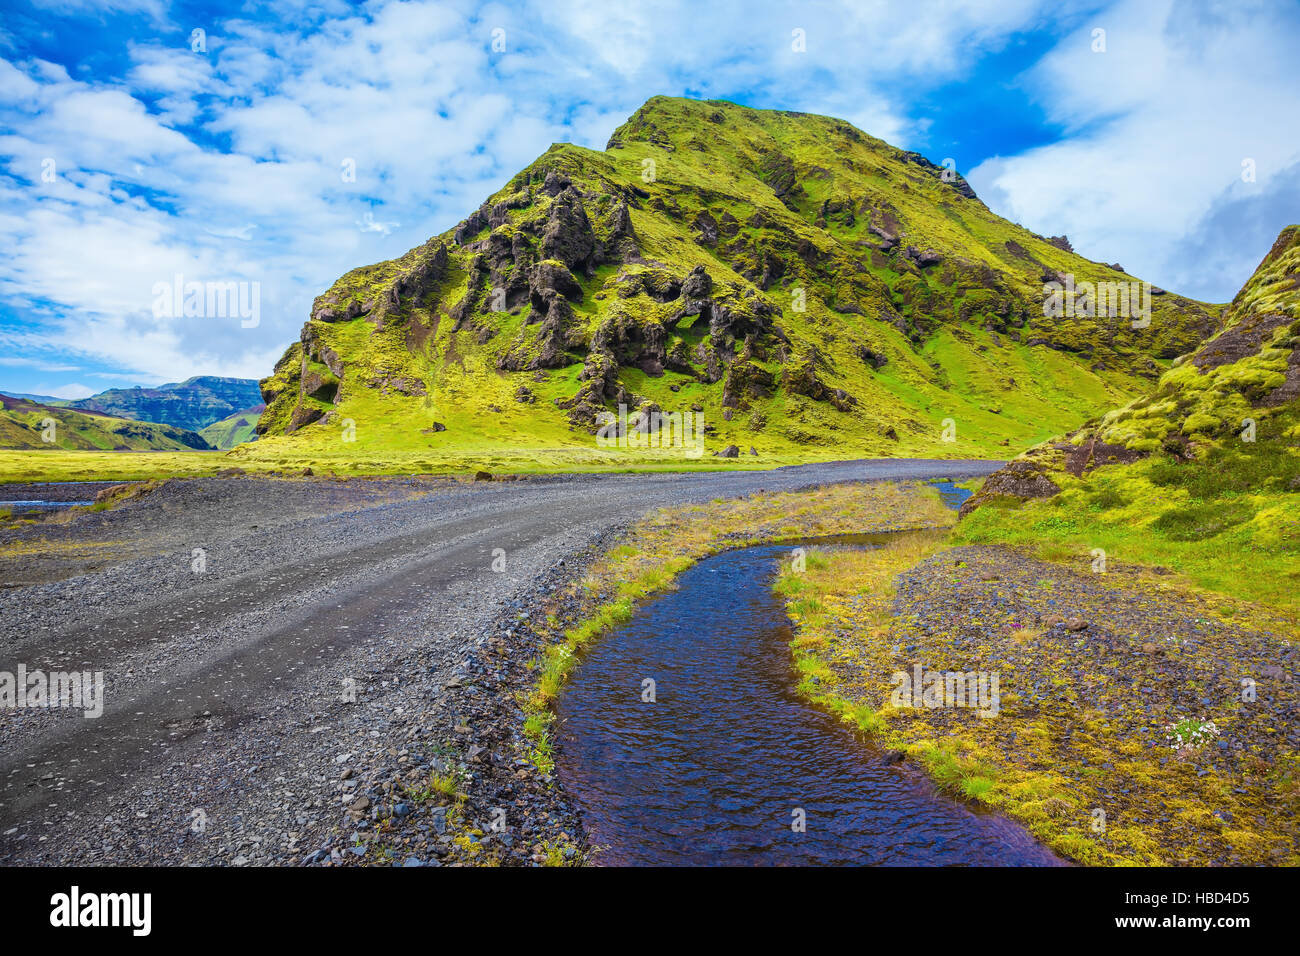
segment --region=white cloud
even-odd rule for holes
[[[0,356],[0,366],[8,366],[27,367],[44,372],[74,372],[81,371],[80,366],[74,365],[43,362],[29,357],[7,356]]]
[[[1119,262],[1133,274],[1181,292],[1188,275],[1185,266],[1171,258],[1223,193],[1240,182],[1243,158],[1255,159],[1258,180],[1245,191],[1266,191],[1273,176],[1300,157],[1294,73],[1295,14],[1279,7],[1128,0],[1094,17],[1058,44],[1027,78],[1051,120],[1067,130],[1063,140],[1013,157],[994,157],[970,172],[968,179],[994,210],[1043,234],[1068,234],[1076,250],[1091,258]],[[1226,272],[1216,263],[1203,264],[1216,281],[1194,283],[1198,294],[1228,300],[1251,272],[1243,263],[1260,259],[1268,245],[1248,252]],[[1106,29],[1106,52],[1092,52],[1092,28]]]
[[[394,228],[398,227],[401,224],[397,222],[389,222],[375,221],[373,212],[367,211],[363,216],[362,220],[356,223],[361,232],[376,232],[384,236],[390,235]]]
[[[89,397],[97,391],[79,383],[73,382],[61,385],[52,386],[47,390],[37,390],[35,394],[47,395],[61,399],[74,400]]]
[[[363,10],[337,4],[326,22],[308,8],[282,4],[283,23],[208,22],[206,53],[189,50],[187,25],[170,47],[136,38],[128,46],[129,66],[117,81],[82,82],[49,61],[0,62],[0,123],[16,132],[0,138],[11,179],[0,179],[0,241],[12,254],[0,264],[0,293],[39,327],[32,339],[0,329],[9,347],[51,348],[145,378],[213,372],[264,375],[305,318],[311,299],[350,267],[396,255],[449,227],[556,140],[573,139],[601,149],[611,130],[651,94],[680,89],[680,73],[703,61],[720,63],[717,88],[787,83],[770,74],[789,27],[749,17],[739,37],[729,37],[720,12],[693,39],[713,49],[692,49],[673,26],[702,15],[683,4],[668,4],[653,14],[614,16],[608,4],[538,5],[529,11],[470,3],[374,3]],[[254,330],[219,323],[156,319],[149,310],[151,287],[178,274],[197,281],[259,281],[265,320]],[[843,94],[842,102],[892,132],[901,128],[881,96]],[[506,29],[506,51],[492,51],[492,29]],[[52,183],[40,181],[47,158],[59,173]],[[355,183],[340,176],[345,160],[355,167]],[[160,18],[162,9],[139,3],[136,8]],[[804,76],[804,90],[821,87]]]
[[[65,15],[105,14],[120,13],[133,14],[137,13],[150,15],[155,21],[165,21],[166,0],[31,0],[34,7]]]

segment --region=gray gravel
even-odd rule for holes
[[[998,467],[992,462],[899,460],[824,464],[768,471],[671,475],[564,476],[474,483],[446,479],[298,480],[241,478],[174,481],[115,510],[1,531],[0,571],[0,671],[103,671],[107,705],[97,720],[62,708],[0,709],[0,862],[94,864],[293,864],[367,861],[372,833],[388,815],[412,819],[418,854],[392,862],[430,864],[455,857],[439,829],[437,807],[414,808],[400,798],[401,786],[434,770],[457,770],[464,779],[471,821],[505,806],[505,825],[487,836],[507,858],[529,862],[538,844],[575,830],[563,793],[527,765],[516,693],[528,687],[526,664],[539,653],[527,628],[514,626],[545,593],[572,578],[613,543],[626,524],[651,508],[832,482],[982,475]]]

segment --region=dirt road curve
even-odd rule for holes
[[[101,717],[89,719],[67,708],[0,708],[0,863],[300,863],[335,829],[351,794],[345,771],[390,756],[434,721],[469,721],[463,706],[446,703],[445,688],[457,686],[464,653],[568,574],[575,573],[631,519],[660,506],[831,482],[986,474],[997,463],[900,460],[849,462],[760,472],[646,476],[577,476],[472,484],[435,479],[329,480],[207,479],[175,482],[116,511],[83,515],[69,525],[0,531],[0,545],[36,541],[0,552],[0,672],[103,671],[106,703]]]

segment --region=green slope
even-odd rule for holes
[[[169,425],[124,419],[91,412],[81,412],[66,408],[48,406],[0,394],[0,448],[41,450],[58,449],[103,450],[206,450],[213,447],[197,433]]]
[[[213,447],[225,450],[242,443],[255,440],[257,436],[255,430],[259,418],[265,409],[265,405],[259,404],[229,416],[199,430],[199,434]]]
[[[1100,547],[1116,561],[1163,564],[1181,572],[1202,587],[1267,603],[1300,621],[1300,226],[1288,226],[1226,311],[1223,330],[1169,370],[1149,392],[1066,435],[1032,449],[990,478],[966,507],[960,533],[968,540],[1060,545],[1078,557]]]
[[[457,226],[398,259],[350,271],[315,302],[310,320],[261,388],[268,407],[248,455],[491,453],[508,449],[591,448],[600,414],[618,408],[703,413],[710,452],[730,444],[756,448],[763,458],[838,458],[868,455],[1002,456],[1067,429],[1142,392],[1167,366],[1217,328],[1221,308],[1156,291],[1150,327],[1136,330],[1124,317],[1044,318],[1044,280],[1131,281],[1113,267],[1087,260],[991,213],[960,178],[829,117],[748,109],[729,103],[655,97],[617,130],[604,152],[558,143]]]

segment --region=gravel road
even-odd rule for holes
[[[493,781],[492,799],[512,799],[508,825],[492,832],[522,863],[542,837],[573,832],[564,797],[550,781],[533,781],[519,755],[516,693],[527,686],[526,664],[538,651],[511,628],[548,591],[580,573],[635,517],[655,507],[836,482],[983,475],[997,468],[996,462],[884,460],[823,464],[761,472],[544,477],[475,483],[432,478],[346,480],[241,478],[177,480],[117,509],[0,531],[0,672],[103,672],[106,704],[97,718],[67,707],[0,707],[0,862],[12,864],[293,864],[350,861],[366,856],[366,829],[378,822],[377,795],[395,779],[468,763],[467,781]]]

